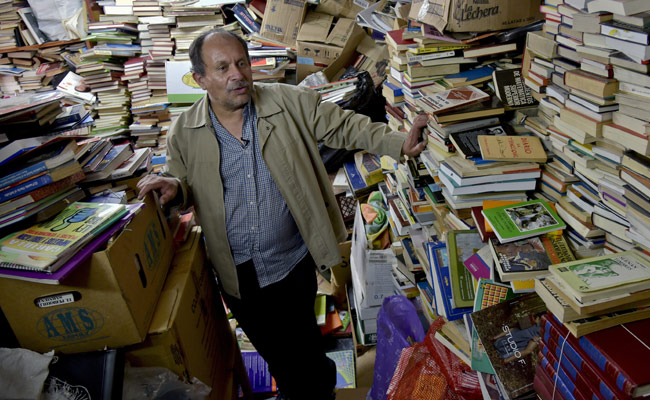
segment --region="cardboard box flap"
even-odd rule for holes
[[[480,32],[509,29],[526,25],[544,18],[539,9],[542,0],[415,0],[411,2],[410,18],[432,26],[441,31],[446,30],[452,32]]]
[[[361,28],[357,25],[353,19],[345,18],[339,18],[334,27],[326,39],[326,43],[341,47],[344,47],[349,40],[355,35],[358,35]]]
[[[177,288],[163,290],[160,296],[150,324],[148,334],[157,334],[165,332],[172,326],[182,291]]]
[[[316,12],[309,12],[305,17],[298,34],[297,40],[302,41],[325,42],[328,36],[330,28],[333,22],[334,18],[333,16]]]
[[[369,3],[364,0],[323,0],[316,6],[316,12],[328,14],[336,17],[355,18],[358,12],[368,7]]]

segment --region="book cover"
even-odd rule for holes
[[[472,312],[472,307],[468,307],[458,308],[453,305],[452,296],[451,280],[449,270],[449,259],[447,249],[445,245],[438,242],[427,242],[427,249],[432,279],[433,277],[435,299],[436,305],[436,310],[438,314],[444,316],[449,321],[460,319],[465,314]]]
[[[623,294],[650,288],[650,262],[633,251],[617,253],[549,266],[549,271],[564,284],[567,290],[577,299],[582,302],[604,297],[608,297],[618,294]]]
[[[355,357],[354,350],[348,350],[328,352],[327,351],[326,356],[335,362],[337,375],[336,388],[339,389],[352,389],[356,387],[356,378]]]
[[[485,245],[473,254],[462,263],[472,275],[477,280],[482,278],[489,279],[491,275],[494,262],[489,245]]]
[[[501,244],[494,238],[490,239],[490,248],[500,277],[502,281],[522,280],[531,279],[546,272],[551,264],[557,264],[576,260],[561,231],[507,243]]]
[[[474,302],[474,278],[467,268],[465,268],[464,262],[484,246],[479,234],[476,230],[460,231],[452,231],[447,232],[447,248],[449,256],[449,267],[452,291],[452,300],[455,308],[472,307]]]
[[[0,266],[7,268],[19,267],[47,270],[56,262],[69,259],[77,249],[95,235],[99,229],[105,228],[107,224],[123,213],[125,206],[121,204],[109,204],[76,202],[70,205],[55,218],[51,220],[11,234],[0,241]]]
[[[508,109],[513,109],[530,106],[535,104],[538,102],[532,96],[530,88],[524,84],[524,80],[519,69],[509,69],[505,70],[493,71],[492,77],[495,89],[495,93]]]
[[[92,172],[88,173],[85,180],[88,182],[108,178],[115,169],[135,153],[134,152],[130,143],[119,144],[113,145],[109,152],[102,159]]]
[[[529,201],[482,210],[483,215],[494,231],[498,238],[500,243],[507,243],[557,230],[565,229],[566,225],[552,208],[546,201],[539,199]]]
[[[557,353],[553,353],[543,341],[539,341],[541,355],[551,363],[556,371],[560,371],[564,376],[569,378],[568,382],[571,384],[584,396],[591,399],[599,399],[603,395],[597,385],[599,383],[589,381],[584,375],[580,373],[567,357],[561,357],[560,349],[557,349]]]
[[[84,179],[85,175],[82,171],[80,171],[62,179],[42,185],[39,185],[39,181],[51,179],[48,177],[36,178],[28,181],[29,184],[25,183],[6,190],[0,193],[0,197],[4,198],[6,201],[24,197],[29,198],[29,203],[38,201],[55,193],[61,190],[63,190]]]
[[[547,159],[547,155],[540,138],[536,136],[495,136],[486,135],[477,137],[481,156],[484,160],[497,161],[530,162],[537,162],[544,163]]]
[[[488,279],[481,278],[478,282],[473,310],[478,311],[514,297],[514,294],[508,285],[496,283]],[[489,374],[494,374],[494,371],[483,346],[479,338],[475,328],[472,324],[471,361],[471,366],[473,370]]]
[[[491,97],[488,94],[473,86],[463,86],[461,87],[455,88],[443,91],[430,96],[421,97],[416,102],[427,112],[434,115],[487,100]]]
[[[246,368],[253,393],[262,393],[277,392],[277,385],[268,368],[268,364],[266,362],[257,351],[243,351],[241,352],[245,368]]]
[[[449,138],[454,145],[457,152],[465,158],[472,158],[481,157],[481,151],[478,140],[478,137],[484,135],[506,135],[506,133],[502,126],[496,126],[467,131],[450,133]]]
[[[99,234],[85,246],[75,253],[73,257],[55,271],[50,273],[45,273],[41,271],[36,271],[20,269],[4,268],[0,268],[0,276],[6,278],[22,280],[53,285],[58,284],[83,263],[92,256],[93,253],[109,242],[110,239],[130,222],[144,203],[136,203],[127,205],[128,211],[117,223],[111,226]]]
[[[479,311],[473,312],[470,316],[475,327],[497,377],[509,398],[516,398],[524,395],[532,391],[533,382],[537,360],[537,344],[541,337],[541,316],[547,311],[544,303],[536,294],[531,293],[498,303]]]
[[[0,149],[0,166],[5,164],[14,158],[15,158],[28,151],[36,148],[45,142],[46,138],[44,137],[32,137],[34,138],[29,138],[14,140]]]
[[[491,101],[485,101],[469,105],[465,107],[457,108],[442,112],[434,115],[435,120],[440,124],[452,123],[453,122],[467,121],[473,119],[492,116],[497,116],[503,114],[505,110],[504,106],[500,99],[496,96],[492,96]]]

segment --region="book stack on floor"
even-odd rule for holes
[[[554,386],[566,398],[575,398],[579,392],[588,397],[599,397],[627,399],[645,396],[650,392],[650,377],[644,363],[649,352],[647,343],[650,339],[650,260],[640,252],[633,250],[550,266],[551,275],[535,280],[536,291],[551,312],[542,318],[542,341],[539,349],[535,387],[543,399],[551,399]]]

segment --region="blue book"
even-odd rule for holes
[[[451,281],[449,267],[449,259],[447,249],[445,244],[440,242],[427,242],[427,250],[429,259],[429,263],[431,267],[431,275],[435,282],[434,292],[440,291],[436,295],[435,299],[441,299],[441,305],[436,300],[436,310],[440,315],[444,315],[448,321],[451,321],[463,318],[463,315],[473,311],[472,307],[453,308]]]
[[[0,178],[0,190],[3,190],[8,186],[21,181],[45,171],[52,169],[74,158],[74,150],[77,146],[74,141],[70,140],[51,152],[46,153],[34,159],[30,160],[31,164],[26,167],[16,171],[8,173]]]
[[[349,161],[344,163],[344,168],[349,185],[356,197],[356,196],[361,195],[369,190],[369,188],[360,173],[357,169],[354,161]]]
[[[244,29],[250,33],[255,32],[260,32],[261,28],[260,24],[254,20],[244,6],[238,3],[232,6],[232,11],[237,21],[241,24]]]
[[[51,175],[45,174],[46,175],[41,175],[29,180],[15,186],[10,187],[0,191],[0,202],[4,202],[24,194],[53,182]]]
[[[494,68],[488,65],[482,67],[468,70],[464,71],[454,74],[444,76],[444,79],[465,79],[466,82],[471,82],[480,79],[489,77],[491,78],[494,71]]]

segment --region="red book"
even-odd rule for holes
[[[557,396],[558,391],[566,398],[578,400],[589,400],[584,394],[578,391],[567,375],[563,373],[559,373],[551,362],[540,353],[538,353],[538,363],[547,375],[555,385],[555,395]]]
[[[583,336],[579,340],[580,347],[592,358],[603,372],[617,383],[618,387],[626,394],[635,397],[650,394],[650,319],[643,320],[624,324]]]
[[[485,226],[485,220],[483,215],[481,211],[484,209],[480,206],[472,207],[471,211],[471,215],[476,227],[483,242],[487,242],[489,238],[496,237],[495,233],[492,231],[487,233]]]
[[[606,399],[628,399],[632,397],[623,394],[621,390],[617,387],[616,382],[611,380],[600,370],[596,364],[584,351],[580,346],[577,339],[569,333],[568,329],[561,324],[551,314],[547,314],[542,317],[542,325],[541,330],[544,343],[548,346],[550,351],[559,354],[556,349],[560,349],[566,338],[566,342],[562,350],[563,357],[567,357],[575,368],[588,380],[592,382],[599,382],[599,391]]]
[[[541,396],[543,400],[565,400],[564,395],[558,389],[554,390],[554,386],[553,381],[548,375],[539,362],[536,366],[535,375],[533,386],[537,394]]]
[[[598,390],[591,381],[585,378],[573,365],[567,357],[562,356],[562,361],[558,363],[558,359],[560,356],[560,349],[556,347],[556,351],[554,354],[544,342],[540,342],[540,352],[549,363],[553,366],[556,371],[560,371],[570,382],[579,391],[586,394],[588,399],[594,399],[605,400],[605,398]]]

